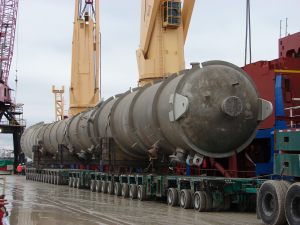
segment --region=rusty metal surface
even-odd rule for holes
[[[236,213],[230,212],[222,213],[218,212],[212,213],[200,213],[193,210],[187,210],[176,207],[168,207],[165,203],[149,201],[147,202],[142,202],[135,200],[131,200],[106,194],[90,192],[89,190],[81,190],[70,188],[66,186],[58,186],[42,183],[38,183],[30,181],[26,181],[24,177],[20,176],[7,176],[6,193],[6,197],[9,201],[8,210],[10,213],[10,223],[14,225],[54,225],[58,224],[69,225],[90,225],[107,224],[111,225],[116,224],[153,224],[158,225],[175,224],[227,225],[257,225],[262,224],[256,218],[255,213]]]

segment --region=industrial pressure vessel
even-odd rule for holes
[[[96,107],[77,115],[65,122],[58,122],[42,127],[38,133],[42,134],[41,144],[47,152],[54,154],[57,149],[57,145],[65,136],[66,144],[71,152],[83,155],[91,151],[100,144],[100,139],[106,137],[112,137],[122,151],[132,158],[146,158],[149,150],[155,148],[158,154],[169,155],[176,153],[187,155],[197,155],[217,158],[226,157],[243,150],[253,139],[260,122],[272,114],[272,106],[270,102],[261,99],[251,78],[241,69],[229,63],[221,61],[211,61],[202,64],[202,68],[196,65],[191,69],[183,71],[154,84],[140,88],[131,89],[125,93],[110,98],[103,102],[99,103]],[[38,138],[34,135],[29,135],[40,126],[35,126],[27,129],[22,138],[22,148],[27,155],[30,145],[26,143],[36,143],[35,140],[26,140]],[[64,123],[66,133],[62,134],[62,128],[58,125]]]

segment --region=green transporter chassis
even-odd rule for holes
[[[28,168],[26,171],[26,179],[59,185],[67,185],[72,188],[89,189],[93,192],[100,192],[118,196],[125,198],[137,199],[141,201],[150,200],[166,200],[167,204],[174,206],[179,206],[186,209],[190,208],[194,208],[199,211],[226,211],[232,209],[237,209],[241,211],[254,211],[256,207],[256,196],[257,190],[265,180],[253,178],[230,178],[202,176],[186,176],[166,175],[144,174],[131,174],[127,175],[123,174],[113,174],[84,170],[54,169],[44,169],[40,170],[33,168]]]

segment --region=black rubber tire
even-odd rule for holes
[[[196,193],[195,191],[194,198],[194,209],[200,212],[202,212],[206,211],[206,197],[203,191],[197,191]]]
[[[102,181],[101,188],[101,192],[103,193],[107,193],[108,189],[107,191],[108,187],[107,189],[108,185],[108,182],[104,181]]]
[[[95,180],[91,180],[90,185],[90,190],[91,192],[95,192],[96,188],[96,181]]]
[[[127,183],[123,183],[122,186],[122,192],[121,190],[122,194],[123,199],[124,198],[128,198],[129,196],[129,185]]]
[[[202,193],[204,193],[206,201],[206,207],[205,211],[208,211],[206,212],[212,211],[213,207],[213,199],[212,195],[209,191],[205,191]]]
[[[82,188],[81,187],[80,182],[80,178],[76,178],[76,183],[75,187],[78,189]]]
[[[109,181],[108,184],[107,189],[107,193],[111,195],[114,195],[114,182],[113,181]]]
[[[289,224],[290,225],[299,225],[300,223],[300,182],[296,183],[294,183],[294,184],[290,186],[286,194],[285,203],[285,212],[286,218]]]
[[[192,208],[191,207],[192,202],[193,204],[192,197],[190,190],[186,189],[182,189],[180,192],[179,199],[180,207],[186,209]]]
[[[69,177],[68,186],[71,187],[72,187],[73,181],[73,177]]]
[[[269,181],[264,182],[261,186],[258,193],[258,201],[257,205],[260,217],[265,224],[272,225],[281,225],[286,223],[286,221],[284,209],[284,205],[285,191],[286,187],[282,182],[273,180],[269,180]]]
[[[96,180],[95,185],[95,191],[97,192],[101,192],[102,190],[102,181],[100,180]]]
[[[231,206],[231,198],[228,194],[227,196],[224,196],[224,205],[223,210],[226,211],[230,210]]]
[[[177,189],[175,188],[170,188],[168,189],[167,198],[167,204],[173,207],[178,206],[179,204],[179,194]]]
[[[114,192],[116,196],[121,196],[122,192],[122,187],[120,183],[118,182],[117,181],[114,185]]]
[[[132,199],[137,199],[137,185],[135,184],[131,184],[130,187],[129,193],[129,197]]]
[[[147,200],[146,189],[147,188],[143,185],[138,185],[137,196],[138,200],[143,201]]]

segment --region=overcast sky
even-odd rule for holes
[[[28,126],[41,121],[50,122],[54,120],[54,97],[51,91],[52,83],[58,87],[64,84],[67,91],[65,95],[65,108],[68,109],[68,90],[70,81],[71,59],[71,50],[74,10],[74,0],[20,0],[18,20],[18,32],[15,47],[15,53],[10,75],[10,86],[15,89],[16,61],[17,63],[18,75],[17,102],[24,102],[24,117],[27,121]],[[100,22],[102,37],[102,97],[107,98],[137,85],[138,73],[135,52],[139,44],[140,6],[140,0],[101,0],[100,7]],[[224,60],[242,66],[244,58],[245,21],[245,0],[197,0],[194,10],[185,49],[186,67],[191,62],[197,61],[201,62],[216,59]],[[277,57],[277,42],[279,35],[279,21],[288,17],[288,33],[300,32],[300,0],[251,0],[251,16],[253,61],[273,59]],[[0,135],[0,146],[12,145],[11,135]]]

